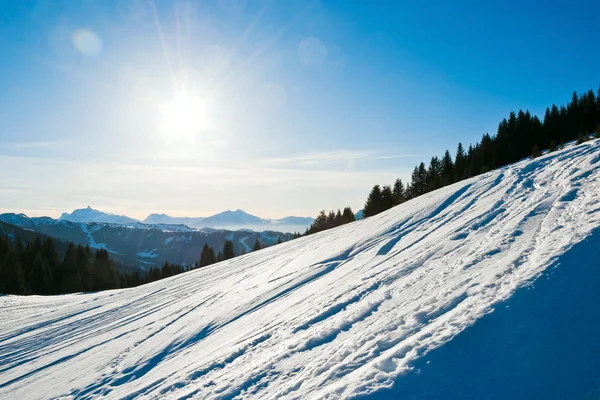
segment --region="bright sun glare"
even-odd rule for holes
[[[206,107],[199,99],[192,97],[182,96],[174,99],[163,106],[162,111],[162,118],[163,128],[171,138],[190,137],[196,135],[200,131],[208,127]]]

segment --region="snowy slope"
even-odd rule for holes
[[[493,306],[510,299],[517,289],[531,282],[600,226],[600,142],[590,142],[452,185],[409,202],[377,216],[134,289],[52,297],[0,297],[0,398],[106,397],[111,398],[281,398],[345,398],[372,393],[400,382],[420,360],[452,343],[493,310]],[[570,268],[567,261],[558,268]]]

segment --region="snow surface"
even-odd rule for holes
[[[155,248],[155,249],[148,250],[150,249],[144,249],[146,250],[137,253],[137,256],[143,258],[154,258],[158,257],[158,252],[157,254],[158,249]]]
[[[480,325],[475,322],[497,315],[493,307],[507,302],[518,289],[533,282],[560,258],[564,269],[574,262],[565,256],[600,226],[600,142],[590,142],[467,180],[428,194],[373,217],[133,289],[60,296],[0,296],[0,398],[200,398],[216,399],[251,398],[345,398],[363,395],[382,396],[391,385],[402,388],[402,379],[414,376],[411,372],[421,361],[445,349]],[[435,380],[422,386],[433,387]]]
[[[93,236],[93,233],[97,231],[102,227],[98,225],[93,225],[91,231],[86,223],[80,223],[80,227],[82,231],[83,232],[87,234],[88,238],[88,243],[89,247],[96,249],[106,249],[106,244],[102,243],[96,243],[96,242]]]

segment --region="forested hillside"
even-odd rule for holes
[[[454,158],[448,149],[442,157],[433,156],[427,165],[424,161],[414,167],[410,182],[404,183],[400,178],[391,186],[374,185],[364,206],[364,217],[375,215],[405,201],[448,185],[513,163],[529,156],[533,158],[540,156],[543,148],[551,152],[563,148],[564,143],[576,140],[580,143],[589,139],[591,134],[600,138],[600,88],[596,96],[593,90],[579,94],[574,92],[571,100],[567,105],[558,107],[554,104],[546,109],[543,120],[527,111],[511,112],[508,118],[502,120],[495,135],[485,133],[479,142],[465,149],[462,143],[458,144]]]
[[[233,258],[244,253],[237,253],[232,240],[225,240],[222,249],[217,253],[212,247],[205,244],[201,252],[196,257],[196,262],[192,265],[173,264],[165,261],[161,267],[154,267],[144,270],[116,262],[107,249],[94,249],[88,246],[66,242],[6,223],[0,221],[0,293],[24,295],[34,294],[45,295],[96,291],[136,286],[173,276],[192,269],[204,267],[215,263]],[[251,251],[260,250],[268,246],[256,238]],[[281,237],[276,244],[282,243]]]

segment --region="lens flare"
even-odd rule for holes
[[[86,29],[79,29],[73,33],[73,43],[76,49],[83,54],[89,56],[96,56],[100,54],[103,48],[102,39],[101,41],[100,37],[90,30]]]

